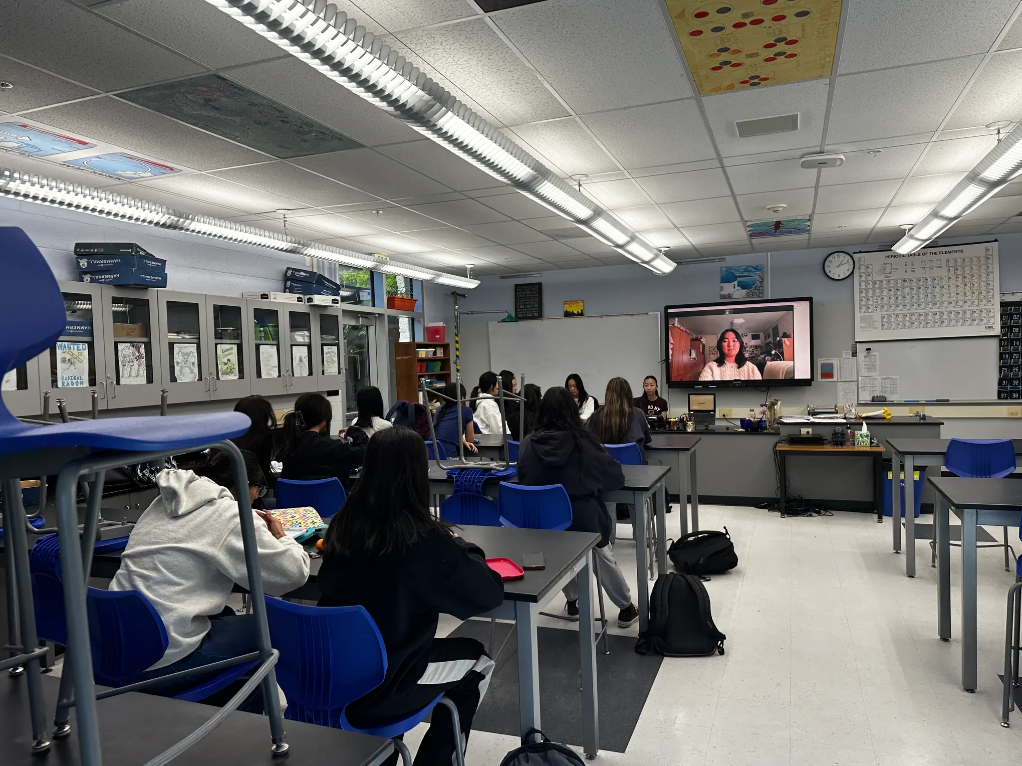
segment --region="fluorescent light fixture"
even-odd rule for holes
[[[475,288],[481,283],[476,279],[445,274],[439,274],[433,280],[435,284],[471,289]]]
[[[210,3],[353,93],[408,123],[412,128],[481,169],[564,216],[588,232],[600,231],[599,239],[621,248],[638,238],[631,230],[609,222],[606,212],[544,166],[495,127],[485,121],[418,68],[326,0],[206,0]],[[641,258],[628,251],[626,255],[648,267],[653,257]],[[654,271],[660,274],[667,264],[661,263]]]
[[[891,249],[903,255],[916,252],[975,209],[1022,173],[1022,130],[1017,126],[997,143],[986,156],[921,219]]]
[[[479,285],[478,281],[410,265],[394,263],[386,258],[353,252],[315,243],[301,241],[289,236],[209,217],[192,215],[163,206],[78,185],[61,182],[0,167],[0,195],[24,201],[29,201],[101,216],[270,249],[283,253],[324,259],[349,266],[405,276],[426,281],[439,281],[439,277],[457,281],[455,286],[471,289]]]

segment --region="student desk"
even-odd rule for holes
[[[503,452],[504,436],[497,434],[476,434],[476,446],[478,450],[478,458],[485,459],[487,458],[496,461],[503,460]],[[466,449],[466,458],[469,459],[477,456]],[[509,441],[512,438],[508,436]]]
[[[1014,526],[1019,524],[1022,505],[1022,481],[1011,479],[994,479],[943,477],[931,477],[927,480],[935,489],[937,502],[935,510],[937,530],[938,588],[938,635],[944,642],[951,639],[950,529],[950,515],[953,511],[962,520],[962,570],[961,575],[962,655],[961,684],[966,691],[973,692],[977,689],[977,525]]]
[[[174,763],[213,764],[220,766],[319,766],[370,766],[380,763],[394,752],[391,740],[311,724],[285,721],[287,740],[291,746],[286,758],[274,757],[269,749],[265,716],[235,711],[217,728],[190,749]],[[145,763],[200,726],[218,711],[216,707],[133,692],[98,701],[97,705],[104,764],[108,766],[134,766]],[[9,678],[5,672],[0,680],[0,736],[4,766],[77,766],[80,762],[76,724],[68,737],[52,740],[49,754],[43,757],[31,754],[31,740],[28,734],[28,702],[24,679]],[[52,715],[59,688],[59,678],[43,675],[42,682],[46,708]]]
[[[666,532],[666,487],[665,478],[670,471],[670,467],[653,465],[622,465],[626,484],[620,489],[603,493],[603,500],[608,503],[620,503],[632,506],[636,510],[632,515],[633,532],[636,548],[636,567],[640,632],[647,629],[649,592],[646,570],[650,565],[647,557],[646,516],[639,509],[644,509],[647,498],[654,500],[657,535],[655,557],[658,576],[667,573]],[[452,494],[454,480],[431,461],[429,469],[430,494],[445,497]],[[486,496],[497,502],[499,481],[489,480],[483,484],[483,491]],[[517,484],[517,477],[503,480]]]
[[[906,477],[913,476],[916,467],[943,467],[944,457],[951,439],[927,438],[891,438],[888,443],[892,458],[892,466],[893,476],[899,476],[903,470]],[[908,513],[905,518],[906,556],[905,563],[906,575],[913,578],[916,574],[915,529],[914,513]],[[901,553],[901,524],[897,522],[901,514],[901,494],[898,482],[892,481],[892,504],[893,550],[897,553]],[[905,508],[914,510],[914,482],[906,480],[905,487]],[[1022,439],[1014,439],[1016,456],[1022,456]],[[905,467],[899,469],[899,463]]]
[[[775,448],[778,456],[779,476],[779,510],[782,516],[785,512],[786,496],[786,462],[789,455],[809,455],[825,457],[847,457],[851,456],[868,457],[873,459],[874,489],[873,496],[878,522],[882,523],[883,517],[881,490],[881,459],[884,452],[884,447],[856,447],[852,445],[838,447],[827,444],[800,444],[778,443]]]
[[[696,449],[702,437],[693,433],[671,432],[653,432],[651,444],[644,447],[649,457],[653,457],[652,452],[675,453],[679,485],[679,503],[681,507],[680,528],[680,535],[699,530],[698,514],[699,510],[696,463]],[[691,492],[691,528],[688,521],[688,496]]]

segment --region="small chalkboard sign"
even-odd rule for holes
[[[515,284],[514,315],[518,320],[537,319],[543,318],[542,293],[542,282]]]

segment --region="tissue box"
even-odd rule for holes
[[[294,303],[305,303],[305,298],[301,295],[280,292],[266,291],[264,292],[244,292],[243,297],[247,299],[272,301]]]
[[[291,280],[285,280],[285,293],[308,295],[317,295],[339,297],[339,288],[314,283]]]
[[[166,272],[157,273],[134,269],[117,269],[113,270],[86,273],[80,272],[80,280],[87,283],[143,287],[158,288],[167,288],[167,276]]]
[[[149,255],[76,255],[75,259],[77,268],[80,273],[85,273],[128,270],[157,274],[166,272],[166,261]]]
[[[80,242],[75,244],[74,251],[75,255],[116,255],[120,254],[142,256],[147,256],[152,255],[136,243],[113,243],[91,242]]]
[[[316,272],[301,268],[288,267],[285,271],[285,281],[302,282],[332,288],[336,290],[340,288],[340,284]]]

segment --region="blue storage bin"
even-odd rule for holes
[[[883,512],[886,517],[892,515],[892,470],[888,469],[883,471],[882,484]],[[920,514],[921,496],[925,480],[925,466],[914,470],[914,517],[918,518]],[[900,479],[901,501],[901,516],[905,515],[905,480],[904,473],[902,470]]]

